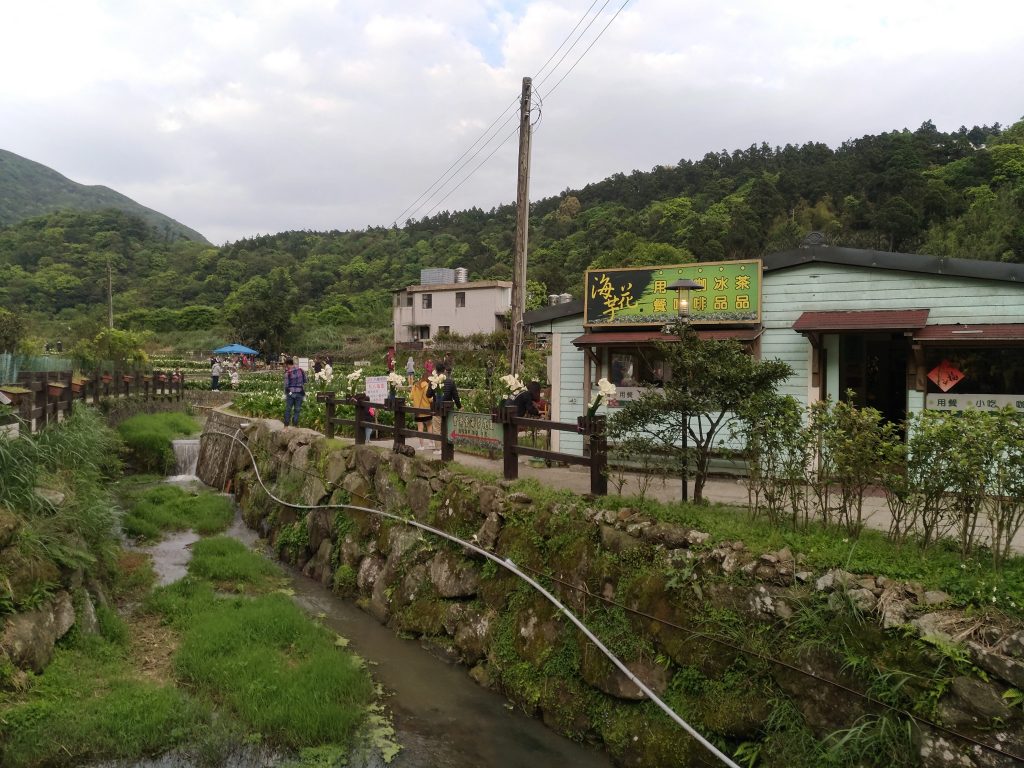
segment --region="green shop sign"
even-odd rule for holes
[[[760,260],[692,263],[685,265],[588,270],[585,275],[585,326],[645,326],[665,324],[675,319],[678,313],[677,292],[667,287],[679,278],[690,279],[703,286],[703,290],[692,290],[689,297],[691,322],[698,324],[759,323],[760,310],[762,267]]]

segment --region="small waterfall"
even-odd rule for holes
[[[172,479],[182,480],[187,479],[195,479],[199,454],[199,438],[173,440],[172,444],[176,462],[175,475]]]

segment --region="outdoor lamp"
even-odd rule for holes
[[[680,278],[667,285],[668,289],[676,290],[677,294],[677,310],[679,318],[685,322],[689,316],[689,292],[692,290],[703,290],[703,286],[692,279]]]

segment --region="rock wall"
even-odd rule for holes
[[[657,520],[619,500],[589,499],[457,473],[456,468],[366,446],[338,447],[315,432],[260,420],[243,429],[266,484],[281,498],[310,505],[350,504],[379,508],[442,528],[537,573],[645,682],[694,725],[728,750],[756,756],[758,766],[819,766],[824,745],[847,728],[842,749],[860,756],[836,765],[1009,766],[1019,762],[880,707],[879,699],[1014,754],[1024,755],[1024,732],[1017,688],[1024,689],[1024,630],[1018,626],[993,626],[944,607],[949,597],[920,585],[845,571],[812,572],[799,552],[750,552],[741,541],[711,543],[709,535],[676,522]],[[602,743],[620,765],[658,767],[715,764],[641,693],[542,598],[495,564],[410,527],[363,512],[321,507],[305,512],[276,504],[259,485],[245,452],[232,452],[217,436],[204,434],[199,476],[221,487],[231,480],[247,523],[269,541],[280,557],[359,605],[396,631],[421,638],[467,666],[470,675],[570,737]],[[235,432],[239,423],[210,419],[206,429]]]

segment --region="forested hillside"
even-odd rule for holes
[[[167,240],[183,239],[206,243],[206,239],[199,233],[163,214],[146,207],[107,187],[82,185],[41,164],[4,150],[0,149],[0,226],[14,224],[25,219],[61,210],[94,211],[113,208],[141,217]]]
[[[621,175],[532,204],[529,278],[544,283],[548,292],[578,292],[583,270],[590,266],[616,266],[754,257],[797,245],[810,230],[822,231],[830,244],[966,258],[1024,262],[1024,119],[1005,131],[997,125],[942,133],[929,122],[914,131],[902,130],[848,141],[835,150],[819,143],[774,148],[764,145]],[[51,214],[0,229],[0,305],[25,313],[29,323],[103,318],[108,259],[113,277],[118,323],[158,331],[231,324],[259,339],[258,323],[299,324],[306,330],[320,326],[386,327],[390,318],[389,290],[416,282],[423,266],[468,267],[472,279],[510,277],[514,206],[447,212],[395,228],[370,228],[362,231],[288,232],[242,240],[217,248],[197,243],[171,242],[145,223],[119,212]]]

